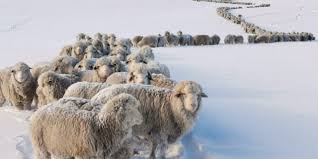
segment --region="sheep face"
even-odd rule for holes
[[[105,79],[111,75],[114,71],[113,70],[114,67],[116,67],[116,65],[112,64],[111,60],[110,60],[107,58],[100,58],[102,59],[97,60],[96,64],[94,66],[94,70],[97,72],[98,76],[104,79]]]
[[[150,84],[151,76],[151,74],[150,73],[146,73],[146,74],[136,71],[132,71],[134,72],[129,72],[127,78],[127,83],[145,84],[148,85]]]
[[[61,62],[61,63],[54,66],[53,69],[54,72],[63,74],[64,73],[73,73],[74,71],[73,65],[69,62],[67,61],[65,62]]]
[[[89,70],[93,70],[94,66],[94,63],[89,61],[85,61],[87,60],[83,61],[79,63],[75,66],[75,71],[79,72],[82,71]]]
[[[75,46],[77,47],[73,48],[72,56],[80,60],[81,59],[83,59],[85,52],[84,48],[81,46]]]
[[[200,85],[192,81],[181,81],[180,83],[176,85],[174,89],[175,93],[175,97],[180,98],[180,96],[183,100],[183,104],[185,109],[190,112],[193,113],[197,112],[201,104],[201,98],[203,97],[207,97],[207,96],[205,93],[204,94]]]
[[[30,69],[31,69],[27,64],[20,62],[22,63],[17,63],[11,70],[12,77],[15,78],[13,79],[19,83],[25,82],[26,80],[31,79],[29,78],[33,76],[32,75]]]

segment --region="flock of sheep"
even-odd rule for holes
[[[291,32],[287,33],[283,32],[279,32],[269,31],[258,26],[245,20],[242,15],[237,15],[237,16],[231,13],[230,11],[236,9],[242,9],[243,7],[239,6],[241,7],[221,7],[217,8],[217,14],[227,20],[231,21],[232,23],[240,25],[246,33],[251,34],[253,34],[248,36],[248,43],[272,43],[279,42],[300,41],[311,41],[315,40],[315,36],[311,33],[305,32]],[[255,5],[254,3],[246,2],[234,2],[230,0],[193,0],[196,1],[204,1],[218,3],[224,3],[242,5],[247,5],[246,9],[247,8],[251,8],[270,7],[270,4],[265,4]],[[226,39],[231,39],[232,43],[234,42],[234,38],[233,35],[228,35],[225,39],[225,45],[226,43]]]
[[[167,66],[156,61],[152,47],[137,45],[141,48],[132,48],[133,44],[130,39],[117,39],[113,33],[109,35],[97,33],[93,38],[81,33],[74,44],[63,47],[59,55],[50,62],[37,64],[30,68],[27,64],[20,62],[10,67],[2,69],[0,73],[0,106],[6,102],[20,110],[36,110],[30,120],[30,135],[35,157],[41,159],[61,158],[66,159],[88,159],[92,158],[101,159],[107,158],[120,159],[127,159],[140,154],[146,154],[149,158],[164,157],[167,147],[178,143],[179,139],[192,129],[201,105],[201,98],[207,97],[199,84],[193,81],[176,81],[170,78],[170,72]]]

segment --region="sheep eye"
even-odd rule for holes
[[[49,83],[47,84],[52,85],[53,81],[51,80],[47,82]]]
[[[11,70],[11,73],[15,73],[15,70]]]
[[[140,62],[142,63],[147,64],[147,62],[143,61]]]
[[[99,66],[95,66],[94,69],[95,70],[99,69]]]
[[[77,67],[82,68],[82,66],[80,65]]]

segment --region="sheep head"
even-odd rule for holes
[[[59,56],[61,57],[57,57],[53,62],[52,72],[53,71],[57,73],[66,74],[68,74],[73,73],[74,69],[74,67],[78,61],[78,60],[72,57],[68,56]]]
[[[115,117],[115,120],[122,125],[122,128],[126,129],[126,130],[130,128],[135,125],[139,125],[143,122],[143,118],[141,113],[139,112],[138,108],[140,107],[140,103],[136,98],[131,95],[123,93],[114,97],[105,104],[102,109],[99,115],[99,119],[106,122],[108,117]]]
[[[176,85],[173,91],[174,92],[173,96],[179,98],[183,99],[184,110],[185,109],[192,113],[196,113],[200,107],[202,97],[207,97],[207,96],[202,90],[201,86],[195,82],[191,81],[182,81]]]
[[[144,84],[148,85],[150,84],[150,80],[152,80],[152,77],[150,72],[148,71],[146,66],[144,65],[146,64],[139,63],[141,64],[135,63],[137,64],[131,64],[129,68],[128,67],[127,83],[131,83]]]
[[[113,72],[114,74],[114,69],[117,67],[116,64],[112,63],[112,62],[109,58],[105,57],[101,57],[103,58],[99,58],[96,62],[94,66],[94,69],[97,73],[99,77],[103,79],[107,79]]]
[[[87,59],[85,60],[83,60],[75,66],[75,71],[79,72],[82,71],[89,70],[93,70],[95,62],[93,60]]]
[[[85,54],[85,50],[86,48],[84,43],[82,42],[78,42],[74,44],[72,51],[72,57],[76,58],[80,60],[83,59],[83,58]]]
[[[19,83],[25,82],[25,81],[29,80],[32,76],[30,69],[31,69],[28,65],[22,62],[20,62],[16,64],[11,68],[10,72],[12,76],[11,76],[14,80],[15,81]]]

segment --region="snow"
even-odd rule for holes
[[[197,47],[155,48],[156,57],[160,62],[168,65],[173,79],[180,80],[188,79],[198,81],[202,86],[210,98],[204,99],[200,117],[192,135],[186,136],[183,141],[186,151],[185,158],[213,158],[217,159],[248,158],[312,159],[316,158],[318,150],[318,126],[316,122],[318,118],[317,108],[318,102],[318,74],[318,53],[318,43],[316,42],[288,43],[249,45],[225,45]],[[62,46],[73,42],[75,35],[80,32],[91,34],[98,32],[115,33],[122,37],[130,37],[140,34],[145,35],[162,33],[167,30],[175,32],[181,29],[184,33],[197,34],[219,34],[222,38],[227,34],[244,34],[240,26],[231,23],[216,15],[216,7],[225,5],[187,0],[124,0],[120,1],[112,0],[76,0],[64,1],[60,0],[50,1],[31,0],[27,1],[11,0],[1,0],[0,15],[0,44],[1,53],[0,64],[1,68],[11,65],[19,61],[25,61],[31,64],[52,59]],[[261,3],[271,3],[273,7],[267,8],[234,10],[238,14],[242,14],[247,20],[269,29],[283,31],[304,31],[313,32],[317,37],[318,31],[316,19],[318,12],[318,6],[316,0],[266,0]],[[9,107],[2,107],[0,111],[0,123],[2,127],[0,133],[0,158],[17,159],[31,159],[32,150],[28,137],[28,118],[32,112],[18,112]]]

